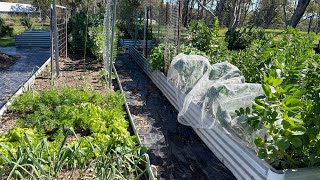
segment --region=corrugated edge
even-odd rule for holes
[[[132,116],[126,99],[125,97],[125,107],[127,114],[129,118],[129,120],[135,135],[137,137],[138,141],[138,142],[141,146],[142,144],[141,138],[140,138],[138,133]],[[155,178],[153,172],[151,168],[149,157],[147,153],[145,153],[144,156],[146,157],[147,163],[148,164],[146,164],[149,177],[150,180],[154,180]],[[119,86],[121,93],[125,94],[124,93],[119,77],[116,69],[114,65],[112,66],[113,70],[116,77],[117,82]]]
[[[0,111],[0,117],[5,113],[7,109],[13,102],[16,97],[20,95],[24,92],[30,89],[30,88],[34,81],[36,77],[37,76],[42,72],[51,61],[51,58],[49,58],[32,76],[18,89],[1,108]]]

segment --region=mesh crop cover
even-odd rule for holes
[[[227,133],[229,133],[241,138],[246,144],[254,147],[252,141],[252,136],[249,132],[247,124],[243,122],[243,118],[237,116],[235,110],[248,107],[251,108],[251,102],[256,97],[263,94],[261,84],[245,83],[243,75],[237,67],[227,62],[224,62],[211,65],[206,57],[195,55],[189,55],[179,54],[172,60],[167,76],[167,80],[183,93],[183,98],[185,95],[183,106],[179,107],[178,121],[183,124],[197,128],[201,128],[210,129],[219,126]],[[197,109],[202,112],[198,119],[193,119],[192,122],[186,120],[187,111],[191,111],[191,109]],[[177,95],[177,99],[182,97]],[[194,108],[195,104],[198,108]]]

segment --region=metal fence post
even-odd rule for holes
[[[54,37],[55,35],[54,39],[55,53],[56,70],[56,77],[59,77],[59,53],[58,40],[57,23],[56,5],[56,0],[53,0],[53,10],[54,26]]]
[[[112,25],[112,29],[111,46],[110,58],[109,75],[109,87],[111,90],[112,82],[112,75],[113,59],[114,43],[115,28],[116,16],[116,1],[118,0],[113,0],[113,12]]]
[[[51,4],[50,15],[50,52],[51,62],[50,66],[51,65],[50,69],[51,73],[51,79],[50,77],[51,81],[51,85],[53,85],[53,38],[52,23],[52,12],[53,8]]]
[[[68,22],[67,23],[68,19],[68,9],[66,6],[65,11],[65,57],[67,60],[67,43],[68,39],[67,34],[68,36],[67,32],[67,28]]]
[[[145,11],[144,22],[144,41],[146,41],[146,38],[147,34],[146,36],[147,29],[146,31],[147,25],[147,7],[145,7]],[[146,56],[146,47],[144,47],[144,56]]]

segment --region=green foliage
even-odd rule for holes
[[[71,24],[69,28],[71,29],[69,43],[70,41],[71,50],[76,51],[82,50],[84,49],[85,41],[85,37],[86,35],[88,39],[87,46],[87,53],[94,56],[98,61],[98,62],[102,63],[103,61],[103,51],[104,45],[103,40],[104,42],[103,35],[103,13],[100,14],[100,16],[95,15],[81,11],[81,12],[77,13],[76,16],[71,19]],[[113,49],[114,57],[115,59],[117,52],[117,46],[118,40],[117,42],[119,32],[116,28],[115,32],[114,51]],[[87,14],[88,16],[88,30],[87,34],[85,34],[86,22]]]
[[[65,88],[61,90],[50,90],[39,93],[33,92],[27,92],[23,95],[18,97],[10,107],[9,110],[17,114],[21,114],[21,118],[17,124],[17,128],[11,129],[8,134],[0,135],[0,150],[1,158],[0,165],[5,175],[22,179],[22,177],[33,177],[37,178],[41,176],[57,178],[62,170],[68,167],[72,167],[71,171],[80,171],[85,174],[89,169],[95,173],[89,173],[95,177],[119,177],[140,176],[145,172],[139,168],[146,161],[143,157],[145,149],[137,145],[136,136],[131,136],[128,130],[129,124],[125,117],[125,113],[123,109],[124,99],[124,95],[117,92],[108,92],[104,95],[97,92],[86,89],[79,89]],[[113,161],[116,157],[120,161]],[[120,171],[115,171],[114,167]]]
[[[164,44],[159,44],[158,46],[152,49],[151,53],[148,58],[148,60],[151,64],[153,70],[159,70],[163,72],[164,72],[165,68],[165,63],[164,54],[165,48]],[[188,55],[201,55],[206,57],[207,55],[203,52],[189,45],[181,45],[180,49],[180,53],[182,53]],[[175,53],[171,56],[174,57],[176,54],[176,47],[170,44],[169,46],[170,48],[170,52],[171,52]],[[171,63],[170,61],[169,63]]]
[[[100,25],[93,27],[89,27],[88,32],[89,37],[89,41],[92,42],[91,47],[90,45],[90,50],[92,54],[96,57],[99,62],[102,62],[103,60],[103,26],[101,25]]]
[[[94,179],[98,178],[105,179],[128,179],[134,177],[138,179],[142,176],[146,176],[144,165],[146,162],[144,155],[146,148],[142,147],[137,147],[129,148],[125,146],[120,146],[111,148],[105,143],[107,139],[106,137],[94,137],[97,139],[87,138],[83,138],[70,144],[68,144],[68,138],[79,139],[72,129],[69,129],[67,133],[63,136],[63,140],[57,143],[49,141],[45,138],[36,143],[32,140],[30,135],[25,133],[21,135],[21,140],[17,149],[12,150],[8,145],[0,144],[0,147],[5,150],[3,154],[1,151],[1,157],[7,166],[1,168],[0,173],[4,174],[4,178],[9,179],[55,179],[68,178],[63,175],[66,171],[73,174],[73,178],[81,179],[86,178]],[[53,147],[55,147],[55,151],[51,152]]]
[[[219,62],[226,61],[230,53],[228,52],[227,47],[224,41],[221,41],[218,36],[219,30],[219,23],[216,17],[215,19],[212,27],[208,27],[203,21],[196,21],[190,24],[190,25],[188,29],[188,38],[189,46],[196,48],[200,51],[205,53],[209,59],[211,63],[215,63]],[[201,55],[203,54],[198,54]]]
[[[312,42],[315,38],[313,34],[306,37],[301,35],[297,29],[289,28],[282,35],[282,41],[278,43],[274,42],[267,45],[263,45],[257,41],[247,48],[247,54],[254,54],[255,58],[251,55],[251,66],[245,74],[246,78],[250,76],[256,76],[250,80],[254,82],[262,82],[262,87],[265,95],[256,98],[252,104],[252,110],[246,111],[237,111],[237,115],[245,115],[248,124],[252,132],[257,131],[265,130],[265,136],[255,136],[254,142],[257,147],[257,153],[259,157],[267,161],[275,167],[280,169],[293,168],[297,168],[313,166],[320,166],[320,123],[320,112],[319,89],[320,85],[319,56],[314,54]],[[258,44],[259,48],[255,48],[251,51],[253,46]],[[245,54],[242,58],[247,57],[249,56]],[[250,63],[245,61],[245,66]]]
[[[24,28],[27,30],[30,30],[31,29],[33,24],[31,18],[27,16],[26,16],[20,19],[20,21],[21,25],[25,27]]]
[[[262,40],[265,39],[265,34],[264,30],[265,29],[252,27],[253,28],[246,29],[248,28],[242,28],[233,32],[229,31],[226,34],[225,40],[228,44],[228,49],[233,50],[237,50],[244,49],[254,40],[258,39]]]
[[[10,38],[13,34],[13,28],[12,28],[9,26],[5,25],[5,24],[4,20],[0,17],[0,38],[7,36],[10,36]]]
[[[302,77],[298,73],[305,68],[305,61],[313,58],[314,54],[313,45],[313,41],[315,37],[313,34],[307,35],[309,36],[301,35],[299,31],[289,27],[282,35],[282,39],[280,42],[274,41],[272,36],[266,37],[262,40],[254,40],[246,49],[239,51],[233,51],[232,56],[230,62],[238,67],[243,73],[245,77],[247,82],[254,82],[263,83],[263,75],[268,72],[269,69],[278,69],[279,74],[286,79],[287,84],[293,83]]]
[[[188,28],[188,39],[191,45],[201,51],[206,52],[210,47],[212,43],[213,36],[217,36],[219,34],[215,34],[217,30],[214,28],[210,28],[202,21],[196,21],[192,23],[191,23],[189,27]]]
[[[97,43],[93,40],[99,39],[99,40],[103,38],[101,37],[94,37],[97,39],[91,38],[90,39],[89,32],[90,28],[94,28],[97,27],[97,29],[95,29],[90,33],[94,33],[102,32],[103,18],[103,12],[99,15],[94,15],[89,12],[88,13],[84,11],[79,11],[75,16],[71,18],[68,29],[69,29],[70,39],[69,38],[70,46],[71,50],[75,51],[84,49],[85,41],[85,37],[88,36],[87,49],[90,54],[91,47]],[[88,30],[87,34],[85,34],[85,30],[86,26],[88,26]],[[88,25],[87,22],[87,15],[88,17]],[[102,41],[98,42],[102,44]],[[101,33],[99,34],[102,35]]]
[[[136,27],[135,22],[136,24],[136,19],[134,18],[138,15],[135,13],[139,13],[140,8],[139,7],[145,3],[141,0],[129,0],[131,1],[125,0],[118,0],[117,4],[119,9],[121,8],[121,11],[118,12],[117,19],[117,26],[121,32],[123,32],[126,37],[130,38],[134,38]],[[140,25],[138,29],[139,29],[138,37],[143,37],[143,25]],[[143,12],[141,12],[139,17],[143,17]],[[147,36],[150,37],[152,36]]]

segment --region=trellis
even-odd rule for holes
[[[56,77],[58,77],[60,73],[59,66],[59,58],[62,57],[67,58],[67,28],[68,14],[68,10],[67,8],[63,6],[57,5],[56,4],[55,0],[53,0],[50,13],[50,25],[51,47],[51,80],[53,79],[54,73],[54,65],[55,67],[56,73]],[[55,61],[55,66],[53,62],[53,61]]]

